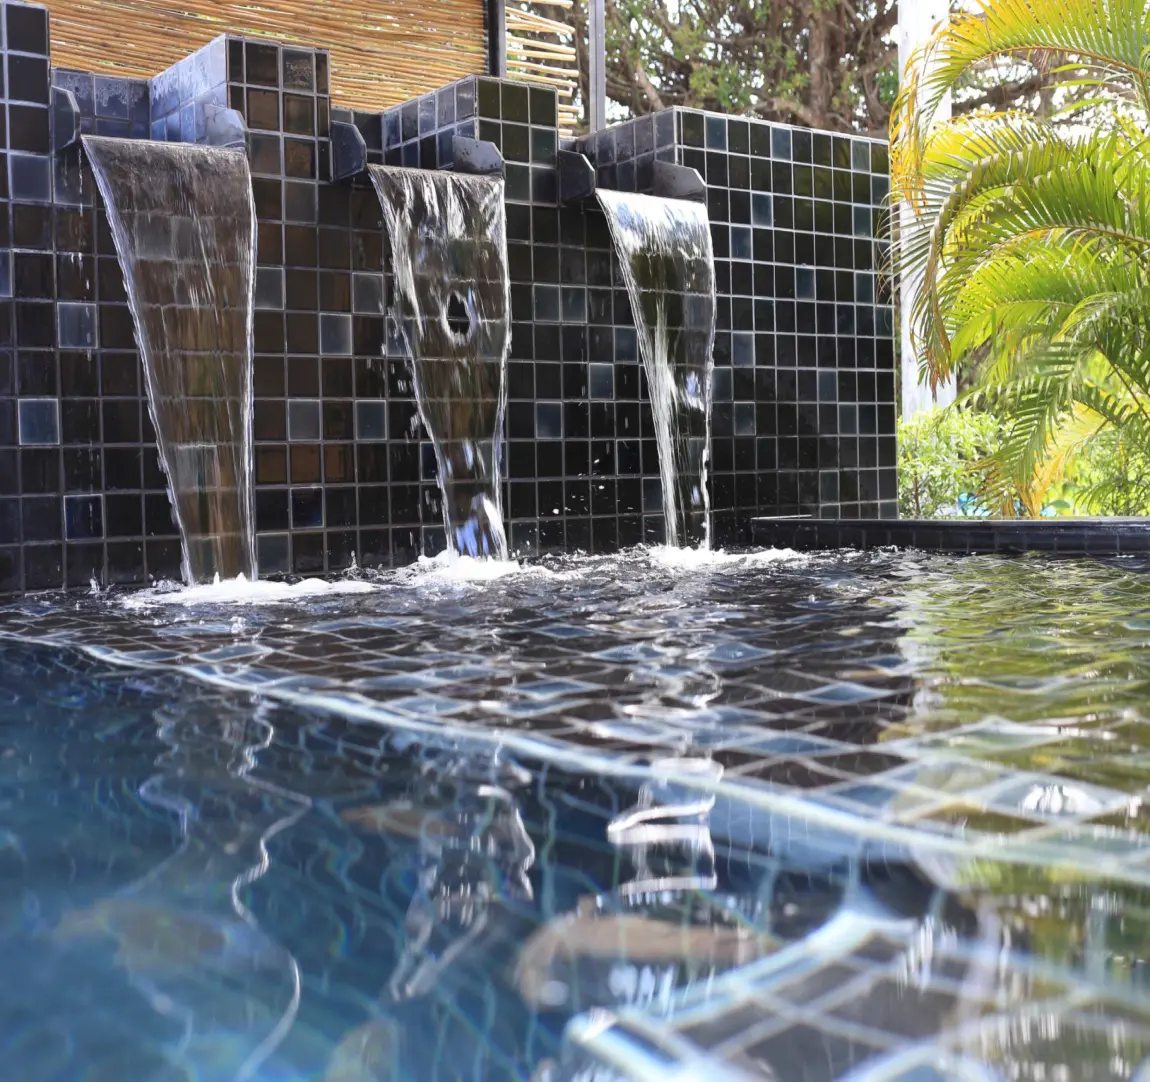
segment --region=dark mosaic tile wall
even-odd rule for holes
[[[1013,555],[1029,552],[1048,552],[1070,557],[1136,555],[1150,554],[1150,526],[1145,519],[1080,519],[994,520],[964,518],[937,520],[822,519],[809,517],[756,518],[751,525],[756,544],[805,551],[836,550],[846,548],[869,549],[895,547],[962,555],[990,554]]]
[[[596,166],[602,187],[651,192],[656,158],[695,168],[707,183],[718,292],[712,444],[712,498],[722,534],[746,538],[746,510],[755,507],[777,509],[769,513],[895,518],[897,514],[893,308],[881,271],[886,259],[889,162],[885,143],[676,109],[602,132],[579,145]]]
[[[50,154],[49,82],[75,93],[85,133],[201,142],[214,109],[236,108],[247,120],[258,230],[254,374],[258,549],[263,572],[311,572],[407,562],[444,544],[433,454],[420,429],[407,360],[387,319],[389,281],[381,212],[367,180],[328,184],[331,118],[354,121],[364,136],[370,161],[438,168],[450,166],[454,134],[496,142],[507,160],[508,242],[513,311],[506,442],[507,509],[512,546],[523,553],[560,549],[604,551],[662,536],[657,454],[629,303],[598,206],[557,204],[555,98],[549,91],[486,78],[467,79],[381,115],[332,108],[327,53],[230,38],[217,40],[148,83],[49,68],[47,14],[33,4],[2,4],[5,151],[0,191],[0,594],[100,583],[135,584],[179,574],[180,552],[147,406],[122,276],[90,171],[77,148]],[[895,515],[892,311],[873,270],[887,165],[880,145],[678,110],[612,129],[587,146],[604,186],[649,189],[655,156],[697,167],[708,181],[720,296],[716,359],[712,501],[718,542],[748,542],[754,514]]]

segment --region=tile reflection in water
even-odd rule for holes
[[[679,1066],[700,1076],[868,1082],[1137,1079],[1148,1052],[1150,1010],[1142,974],[1150,911],[1143,716],[1150,578],[1142,565],[942,560],[905,554],[670,567],[664,554],[636,554],[617,561],[562,561],[485,585],[448,580],[435,570],[374,581],[374,592],[249,607],[126,608],[114,601],[25,602],[0,617],[0,789],[3,793],[0,914],[10,981],[0,987],[0,1033],[23,1035],[8,1059],[32,1082],[86,1071],[135,1078],[375,1079],[667,1077]]]

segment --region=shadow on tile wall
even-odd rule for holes
[[[381,211],[367,178],[329,184],[331,119],[352,120],[364,135],[369,161],[424,168],[451,167],[453,134],[492,141],[507,161],[507,222],[513,317],[506,429],[506,507],[512,548],[523,554],[562,549],[601,552],[663,536],[656,447],[631,312],[603,216],[594,202],[559,206],[555,93],[490,78],[471,77],[380,115],[332,109],[327,52],[220,37],[149,83],[49,68],[47,11],[30,4],[4,3],[2,21],[7,120],[0,220],[0,594],[179,577],[180,547],[158,458],[122,277],[103,208],[79,148],[50,154],[50,85],[73,91],[85,133],[202,142],[212,110],[234,107],[246,118],[258,229],[254,370],[258,552],[262,572],[310,573],[406,563],[445,544],[432,453],[419,424],[407,359],[386,316],[390,286]],[[888,164],[881,144],[678,109],[613,128],[581,143],[604,187],[649,190],[656,157],[694,167],[707,181],[719,292],[715,363],[711,498],[718,544],[750,543],[751,516],[799,513],[891,518],[896,514],[893,309],[879,277]]]

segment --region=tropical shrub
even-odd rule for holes
[[[898,433],[899,463],[899,500],[901,517],[922,519],[963,515],[985,515],[986,509],[982,496],[983,478],[977,465],[997,449],[1001,436],[998,420],[987,414],[946,409],[920,412],[900,423]]]
[[[958,407],[1003,418],[1002,440],[983,463],[984,494],[1003,513],[1040,513],[1047,493],[1070,478],[1078,461],[1113,460],[1119,449],[1127,462],[1143,462],[1150,449],[1150,0],[984,0],[978,12],[958,14],[930,41],[909,69],[892,117],[892,160],[902,233],[898,269],[925,279],[911,316],[925,378],[938,382],[961,368],[974,384]],[[1093,95],[1076,97],[1074,108],[1042,117],[1006,112],[986,112],[937,123],[938,107],[972,69],[997,60],[1012,72],[1057,67]],[[1073,483],[1101,507],[1138,503],[1119,493],[1127,479],[1118,475]]]
[[[995,482],[988,483],[986,468],[1001,444],[1004,422],[989,413],[954,408],[921,412],[898,423],[900,515],[905,518],[936,518],[957,516],[998,517],[1005,515],[1080,516],[1150,516],[1150,452],[1124,438],[1122,431],[1111,427],[1099,432],[1065,466],[1062,474],[1045,485],[1035,478],[1025,497],[1017,490],[1010,494],[1006,507]]]
[[[1066,506],[1070,513],[1081,515],[1128,516],[1150,516],[1150,454],[1145,447],[1125,438],[1123,432],[1112,427],[1103,430],[1085,446],[1070,465],[1059,493],[1050,494],[1060,508]]]

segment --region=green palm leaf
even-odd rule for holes
[[[923,281],[911,314],[912,335],[925,378],[937,382],[961,370],[976,383],[958,408],[990,410],[1007,419],[1003,444],[984,470],[993,491],[1033,491],[1035,478],[1049,477],[1101,431],[1120,430],[1126,442],[1150,450],[1150,0],[983,0],[979,12],[958,15],[922,49],[908,70],[892,119],[894,197],[901,237],[893,255],[895,271]],[[1051,119],[991,112],[941,123],[936,120],[941,103],[975,67],[1000,58],[1012,63],[1059,64],[1076,75],[1075,84],[1097,87],[1089,128],[1058,115]]]

